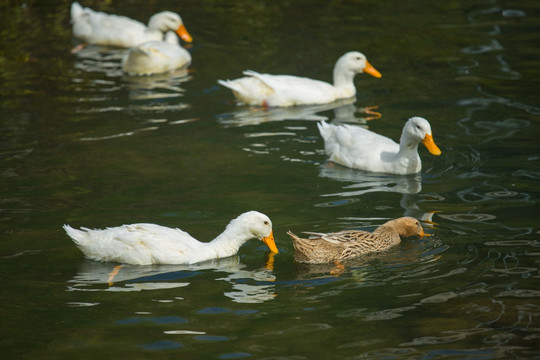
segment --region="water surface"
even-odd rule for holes
[[[67,0],[12,2],[0,6],[4,20],[0,40],[0,178],[0,246],[2,285],[0,348],[6,358],[206,358],[210,359],[413,358],[532,358],[538,356],[540,280],[540,249],[538,220],[540,107],[537,63],[540,28],[538,3],[532,0],[451,2],[301,1],[286,3],[265,1],[131,2],[83,1],[82,5],[143,20],[164,9],[180,12],[195,42],[189,47],[194,62],[187,70],[164,76],[137,78],[123,75],[119,67],[123,51],[92,46],[74,55]],[[122,266],[85,260],[63,231],[61,225],[103,227],[138,222],[150,222],[183,229],[205,242],[218,234],[233,217],[252,208],[270,215],[280,253],[271,259],[264,245],[251,240],[232,258],[190,266]],[[436,158],[421,147],[422,174],[400,177],[351,170],[327,163],[316,121],[350,122],[398,140],[405,119],[415,115],[429,119],[442,155]],[[384,77],[356,76],[357,98],[329,105],[282,109],[237,107],[229,90],[217,86],[216,79],[238,78],[243,70],[300,75],[330,81],[335,59],[349,50],[361,50]],[[371,230],[388,219],[406,215],[418,217],[433,236],[407,240],[383,254],[359,260],[339,276],[330,275],[331,266],[307,266],[293,263],[293,249],[285,231],[333,231],[352,228]]]

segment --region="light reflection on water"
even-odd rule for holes
[[[226,258],[190,265],[164,265],[144,266],[122,265],[90,261],[82,262],[78,274],[69,282],[73,283],[68,286],[68,291],[99,291],[122,292],[171,289],[189,286],[190,282],[184,280],[197,281],[196,277],[201,271],[209,270],[228,274],[225,276],[214,279],[225,281],[231,284],[231,291],[225,291],[224,295],[239,303],[258,303],[274,299],[274,288],[273,283],[276,279],[271,270],[266,268],[251,271],[245,270],[246,266],[240,263],[238,255]]]

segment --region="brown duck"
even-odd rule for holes
[[[401,237],[420,236],[430,236],[424,232],[418,220],[411,217],[401,217],[384,223],[372,232],[357,230],[347,230],[331,233],[307,233],[314,236],[310,238],[300,238],[289,230],[288,233],[292,240],[295,250],[295,260],[299,262],[315,264],[334,262],[338,265],[340,260],[344,260],[351,259],[366,254],[385,250],[400,243]]]

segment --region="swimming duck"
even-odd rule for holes
[[[400,237],[421,236],[429,236],[429,234],[425,234],[418,220],[411,217],[401,217],[384,223],[372,232],[356,230],[347,230],[331,233],[307,233],[315,236],[311,238],[300,238],[289,230],[288,233],[292,240],[295,251],[295,260],[302,263],[318,264],[332,262],[336,262],[353,258],[370,253],[379,252],[401,243]]]
[[[325,152],[329,156],[329,160],[346,167],[369,171],[401,175],[417,173],[421,171],[421,161],[417,149],[419,142],[423,143],[431,154],[440,155],[441,151],[434,142],[430,125],[426,119],[419,117],[412,117],[405,123],[399,144],[386,137],[357,126],[345,125],[334,125],[323,122],[318,123],[318,128],[325,144]]]
[[[187,50],[180,46],[176,33],[170,31],[165,34],[165,41],[150,41],[137,46],[130,49],[123,59],[122,64],[123,71],[132,75],[147,75],[164,73],[170,71],[189,65],[191,62],[191,55]]]
[[[191,42],[192,38],[186,29],[179,15],[175,13],[168,11],[161,12],[154,15],[150,18],[147,26],[140,22],[123,16],[112,15],[101,12],[96,12],[89,8],[84,8],[77,2],[73,2],[71,8],[71,21],[73,25],[73,35],[90,44],[128,48],[133,47],[148,41],[162,41],[166,31],[175,31],[185,42]]]
[[[250,211],[240,215],[229,223],[223,233],[210,242],[204,243],[197,240],[184,231],[153,224],[147,224],[141,223],[103,229],[94,229],[82,228],[78,230],[64,224],[64,229],[88,259],[101,261],[112,261],[136,265],[165,264],[192,264],[207,260],[228,257],[236,254],[241,246],[248,240],[254,238],[262,240],[274,254],[278,252],[273,236],[271,220],[265,215],[255,211]]]
[[[330,103],[339,99],[352,98],[356,93],[354,79],[355,75],[364,72],[378,78],[382,76],[367,60],[361,52],[349,52],[338,58],[333,71],[333,85],[322,81],[296,76],[261,74],[254,71],[243,71],[245,77],[234,80],[218,80],[219,84],[231,89],[238,102],[243,104],[270,107],[284,107],[298,105],[305,105]]]

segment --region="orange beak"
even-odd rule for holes
[[[422,228],[421,231],[419,235],[420,238],[424,237],[428,237],[432,235],[428,233],[425,233]]]
[[[264,243],[268,246],[269,250],[273,253],[277,253],[279,252],[275,243],[273,235],[273,233],[272,231],[268,237],[266,237],[262,238],[263,243]]]
[[[179,27],[176,31],[177,34],[186,42],[191,43],[193,39],[192,38],[183,24],[179,26]]]
[[[441,154],[441,151],[434,142],[433,138],[431,134],[426,134],[424,140],[423,138],[422,142],[426,147],[430,153],[437,156]]]
[[[373,67],[370,63],[366,61],[366,67],[364,68],[364,72],[369,74],[373,76],[373,77],[380,78],[382,77],[382,74]]]

